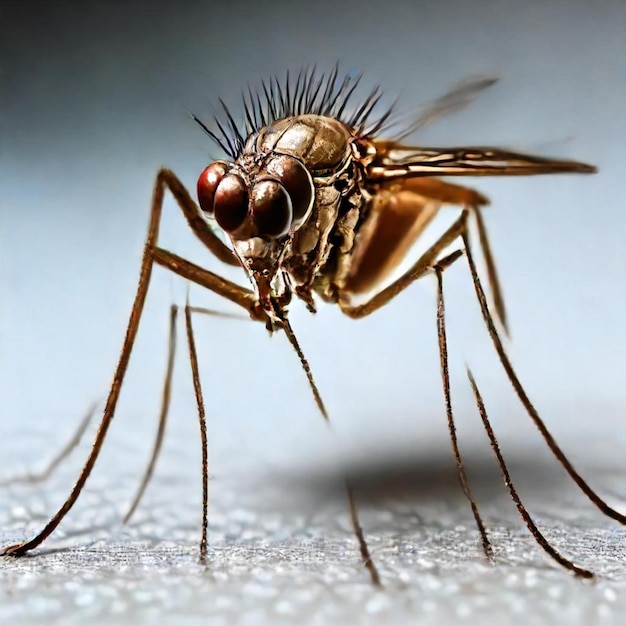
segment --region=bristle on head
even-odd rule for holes
[[[288,117],[310,114],[336,118],[350,127],[360,136],[367,136],[379,132],[390,124],[389,119],[394,107],[389,107],[380,114],[374,112],[383,94],[379,86],[375,86],[359,106],[351,107],[352,99],[362,79],[362,74],[346,74],[342,80],[338,81],[339,69],[337,64],[329,73],[320,72],[314,66],[301,68],[295,76],[287,71],[282,81],[276,76],[262,81],[255,91],[248,85],[247,92],[242,92],[243,112],[241,124],[237,124],[228,106],[220,99],[222,110],[213,117],[213,130],[193,115],[193,118],[216,144],[232,159],[236,159],[243,150],[247,136],[258,131],[274,121]]]

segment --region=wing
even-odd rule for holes
[[[482,76],[484,77],[469,78],[462,81],[453,86],[447,93],[428,104],[422,111],[418,119],[411,123],[400,135],[394,135],[395,141],[400,141],[415,132],[435,122],[441,117],[461,110],[472,103],[476,96],[481,92],[489,88],[497,82],[497,78]]]
[[[372,159],[367,169],[367,178],[373,182],[383,182],[401,178],[427,176],[501,176],[569,173],[593,173],[597,171],[595,167],[581,162],[548,158],[512,152],[496,148],[482,147],[461,147],[443,148],[411,147],[388,141],[371,141],[374,149]]]

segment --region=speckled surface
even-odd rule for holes
[[[130,526],[120,527],[119,518],[134,483],[128,474],[97,478],[55,537],[30,558],[0,560],[0,622],[16,624],[146,623],[277,624],[495,623],[500,624],[596,623],[621,624],[626,607],[626,538],[622,528],[596,514],[565,480],[550,480],[531,495],[532,509],[547,537],[566,554],[598,574],[596,582],[582,581],[550,563],[525,531],[500,486],[495,472],[489,475],[475,458],[469,462],[497,556],[495,567],[485,563],[471,518],[450,465],[433,463],[429,472],[417,464],[383,465],[373,474],[360,473],[356,463],[352,469],[366,533],[384,582],[384,590],[374,590],[360,564],[337,477],[311,468],[282,481],[269,474],[259,477],[253,489],[249,482],[216,476],[211,481],[210,546],[206,567],[198,563],[199,513],[198,478],[182,462],[181,452],[167,452],[158,476]],[[62,495],[58,485],[72,475],[69,468],[63,468],[51,486],[4,486],[0,514],[3,543],[17,540],[38,527],[52,503]],[[624,487],[606,471],[590,477],[600,482],[611,503],[625,508]],[[516,462],[520,484],[532,484],[544,469]],[[549,492],[562,494],[558,503]]]

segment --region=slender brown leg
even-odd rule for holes
[[[289,341],[299,358],[306,375],[317,406],[319,410],[326,422],[330,423],[329,416],[322,399],[312,374],[310,366],[302,350],[290,324],[287,318],[285,316],[282,320],[284,331]]]
[[[487,272],[487,279],[493,301],[496,317],[502,325],[504,330],[508,335],[507,317],[503,294],[496,267],[495,261],[489,240],[485,223],[482,214],[482,208],[477,206],[472,206],[471,209],[476,220],[479,244],[482,250],[484,260]]]
[[[17,483],[38,483],[44,481],[49,478],[60,465],[79,444],[96,411],[98,403],[94,402],[88,409],[71,438],[61,450],[51,459],[46,467],[40,471],[13,477],[0,481],[0,486],[4,486]]]
[[[566,558],[551,545],[539,530],[524,506],[513,484],[494,432],[491,425],[480,393],[471,371],[467,368],[467,373],[475,398],[476,403],[482,420],[498,462],[505,484],[508,488],[512,499],[515,503],[520,514],[534,538],[544,551],[562,566],[574,572],[579,576],[586,578],[593,578],[594,574],[590,571],[575,564]]]
[[[622,524],[626,524],[626,516],[620,513],[608,505],[587,483],[576,470],[558,445],[526,393],[508,357],[501,340],[488,307],[486,296],[477,273],[475,262],[471,251],[468,233],[464,231],[463,238],[468,262],[478,300],[484,320],[494,347],[507,376],[526,411],[554,455],[578,486],[596,506],[602,512],[609,517],[616,520]]]
[[[208,446],[205,410],[200,379],[198,361],[192,325],[191,314],[191,308],[187,302],[185,309],[185,322],[194,389],[197,405],[201,439],[202,455],[202,523],[200,550],[200,559],[201,563],[205,563],[207,554],[208,512]]]
[[[484,553],[488,560],[493,561],[493,551],[483,522],[472,494],[459,449],[453,413],[451,398],[447,343],[445,321],[445,308],[443,290],[443,270],[462,255],[459,250],[436,265],[434,269],[437,277],[437,298],[438,302],[437,313],[437,323],[440,360],[440,365],[450,438],[457,467],[460,484],[465,495],[470,504],[475,521],[480,534]]]
[[[146,488],[152,477],[163,442],[171,398],[171,390],[175,359],[176,341],[176,321],[178,308],[173,304],[170,308],[169,330],[168,353],[166,372],[164,379],[162,394],[161,407],[157,431],[150,459],[145,471],[139,487],[126,514],[123,519],[124,524],[128,523],[134,513],[142,498]]]
[[[199,314],[207,316],[224,318],[236,320],[249,321],[249,317],[239,314],[227,312],[220,311],[204,307],[192,306],[190,304],[189,309],[192,314]]]
[[[415,281],[427,274],[431,273],[441,253],[458,237],[463,233],[466,228],[468,210],[464,209],[462,213],[444,233],[416,262],[409,270],[390,285],[375,295],[368,301],[361,305],[353,306],[340,301],[339,305],[343,313],[355,319],[367,316],[385,305]]]
[[[217,250],[216,254],[227,257],[218,244],[223,245],[202,222],[195,219],[195,205],[177,177],[170,170],[162,169],[157,175],[152,199],[149,226],[141,264],[138,285],[118,363],[114,375],[102,418],[89,455],[68,497],[42,530],[32,539],[19,544],[9,546],[0,551],[0,555],[21,556],[41,544],[56,528],[75,503],[85,484],[97,460],[114,414],[141,318],[147,294],[154,261],[167,266],[168,260],[173,266],[173,271],[186,265],[178,263],[179,257],[167,257],[167,252],[161,250],[161,259],[157,258],[160,249],[156,249],[165,188],[169,188],[178,202],[194,233],[212,250]],[[238,303],[251,312],[255,310],[254,303],[249,302],[252,294],[240,287],[238,292],[235,285],[207,271],[192,271],[193,276],[187,276],[191,281],[197,275],[199,284],[220,293],[227,293],[226,297]],[[201,268],[188,264],[194,270]]]
[[[345,478],[345,486],[348,500],[351,523],[358,542],[362,560],[369,573],[372,584],[376,587],[381,588],[383,587],[378,570],[372,557],[361,526],[353,490],[349,480]]]
[[[192,263],[175,254],[161,248],[155,247],[152,252],[153,261],[180,276],[212,291],[237,304],[249,312],[250,316],[256,320],[266,322],[268,318],[266,313],[262,310],[256,297],[253,292]]]

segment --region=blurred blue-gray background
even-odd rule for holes
[[[465,180],[492,199],[486,217],[504,288],[511,325],[510,352],[525,385],[559,441],[589,472],[618,467],[624,448],[625,253],[626,217],[623,200],[626,84],[626,3],[616,0],[529,2],[502,1],[464,2],[185,2],[160,5],[146,2],[3,2],[1,11],[0,178],[0,345],[1,371],[0,474],[39,465],[65,441],[87,406],[107,393],[135,289],[154,176],[161,165],[173,169],[192,191],[201,168],[220,153],[187,114],[210,120],[219,98],[238,106],[242,87],[310,63],[365,73],[365,85],[381,84],[390,102],[398,96],[401,110],[415,112],[467,76],[499,76],[499,82],[463,111],[441,120],[410,140],[425,145],[491,145],[585,161],[598,166],[599,175]],[[436,346],[434,282],[426,279],[370,318],[354,323],[324,304],[313,317],[295,302],[290,315],[335,425],[336,438],[330,438],[318,414],[297,359],[280,334],[270,339],[260,324],[198,317],[195,321],[206,397],[213,475],[249,477],[249,469],[273,475],[319,469],[332,449],[343,458],[445,458],[449,453]],[[505,449],[531,467],[539,457],[550,471],[558,472],[518,404],[492,350],[474,300],[471,281],[461,261],[446,276],[454,396],[461,440],[472,453],[490,459],[464,374],[465,362],[473,366]],[[169,303],[184,303],[187,285],[157,268],[104,463],[138,476],[152,439],[165,361]],[[199,447],[189,367],[181,340],[167,447],[186,450],[173,475],[199,480]],[[196,243],[173,202],[167,199],[160,244],[234,280],[246,280],[238,271],[223,267]],[[232,312],[229,304],[192,286],[192,303]],[[130,445],[131,453],[117,454],[118,442]],[[50,513],[62,495],[49,500]]]

